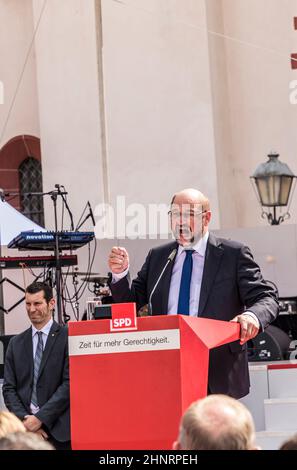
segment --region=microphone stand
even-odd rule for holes
[[[80,224],[76,227],[76,231],[78,231],[83,224],[90,218],[92,219],[92,222],[95,227],[95,222],[91,206],[89,202],[89,200],[87,204],[89,208],[89,213],[88,213]],[[84,210],[85,211],[86,207]]]
[[[58,233],[57,210],[57,201],[58,191],[52,191],[51,198],[53,202],[54,208],[55,233],[55,256],[56,278],[56,288],[57,306],[58,324],[63,324],[62,314],[62,310],[61,287],[61,264],[60,260],[59,237]]]
[[[61,195],[67,211],[69,215],[71,224],[71,230],[74,231],[74,226],[73,215],[69,207],[66,196],[68,193],[66,191],[64,186],[57,184],[55,184],[55,188],[57,188],[57,191],[59,195]],[[62,187],[64,189],[64,193],[60,188]]]
[[[174,259],[176,255],[177,251],[177,249],[173,249],[169,256],[168,255],[167,261],[158,278],[150,294],[148,302],[148,316],[152,316],[152,297],[163,275],[167,267]]]
[[[58,190],[53,190],[53,191],[42,193],[44,192],[38,192],[26,193],[27,196],[41,196],[50,195],[53,202],[54,210],[54,216],[55,232],[54,230],[55,238],[55,248],[54,252],[55,256],[55,262],[56,278],[55,276],[56,284],[57,313],[58,321],[60,325],[64,325],[62,309],[61,284],[62,277],[61,276],[61,263],[60,258],[59,237],[58,229],[57,210],[57,198],[59,194],[62,197],[68,194],[67,192]]]

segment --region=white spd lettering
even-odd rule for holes
[[[114,319],[113,322],[114,327],[118,327],[119,328],[123,327],[127,327],[131,326],[132,322],[131,319],[127,318],[122,318],[118,319]]]

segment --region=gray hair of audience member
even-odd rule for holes
[[[3,450],[55,450],[55,448],[48,442],[35,433],[27,432],[14,432],[16,433],[11,433],[0,439],[0,451]]]
[[[12,413],[8,411],[0,411],[0,438],[4,437],[8,434],[15,432],[26,432],[26,429],[24,425],[18,417]]]
[[[297,450],[297,433],[293,435],[281,445],[280,450]]]
[[[222,395],[210,395],[205,398],[195,402],[187,409],[182,418],[178,440],[173,445],[174,450],[255,450],[259,449],[255,444],[255,430],[253,420],[251,415],[247,408],[240,402],[228,396]]]

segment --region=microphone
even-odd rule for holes
[[[94,216],[90,202],[88,200],[87,204],[88,204],[90,216],[92,220],[93,226],[97,225],[96,224]]]
[[[177,251],[176,247],[175,249],[172,250],[167,259],[166,263],[163,268],[152,290],[149,297],[148,304],[148,315],[151,316],[152,314],[152,301],[151,303],[152,297],[161,279],[167,267],[174,259],[176,255]]]
[[[64,186],[59,184],[55,184],[55,188],[56,188],[54,191],[63,197],[63,196],[68,195]],[[62,187],[62,191],[61,189]]]
[[[69,215],[71,224],[71,230],[74,231],[74,226],[73,215],[68,204],[66,196],[67,196],[66,188],[62,185],[58,184],[55,184],[56,192],[57,194],[61,196]],[[62,191],[61,192],[61,187],[64,190]]]

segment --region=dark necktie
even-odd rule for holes
[[[181,280],[180,287],[178,303],[178,314],[189,315],[190,295],[191,278],[192,272],[193,261],[192,256],[194,250],[185,250],[186,256],[183,264]]]
[[[38,406],[37,393],[36,387],[37,383],[38,376],[43,353],[43,345],[42,334],[44,334],[41,331],[37,332],[38,337],[38,341],[36,350],[34,358],[34,370],[33,385],[32,389],[31,402],[34,406]]]

